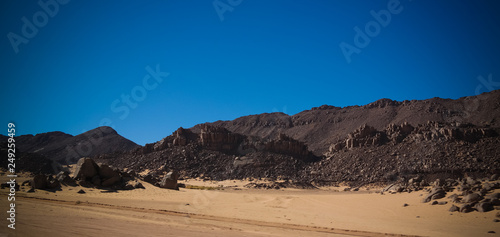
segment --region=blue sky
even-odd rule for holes
[[[426,1],[422,0],[380,1],[287,1],[241,0],[191,1],[187,0],[143,1],[40,1],[49,7],[40,6],[37,1],[8,1],[0,1],[0,45],[1,111],[0,120],[7,129],[7,122],[16,122],[18,135],[60,131],[75,135],[105,123],[111,125],[122,135],[141,145],[157,141],[170,134],[179,127],[190,127],[199,123],[233,119],[246,115],[280,111],[292,114],[325,104],[338,106],[363,105],[384,97],[397,100],[425,99],[434,97],[455,98],[473,95],[481,83],[478,77],[491,75],[492,81],[500,82],[500,3],[496,1]],[[340,46],[343,42],[356,48],[356,36],[363,45],[347,59]],[[359,28],[370,41],[362,43],[354,28]],[[370,11],[380,14],[382,21],[377,21]],[[158,80],[151,76],[150,70],[156,71]]]

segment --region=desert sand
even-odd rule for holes
[[[500,223],[493,222],[498,211],[465,213],[447,212],[451,204],[439,206],[421,202],[423,191],[408,193],[386,194],[382,195],[373,188],[356,192],[344,192],[342,187],[335,187],[311,190],[303,189],[290,189],[270,190],[248,189],[243,187],[248,181],[231,180],[219,182],[195,180],[184,180],[184,184],[219,188],[208,190],[182,188],[178,191],[159,188],[143,182],[145,188],[126,191],[108,192],[98,189],[64,186],[61,191],[53,192],[38,190],[34,193],[27,193],[28,187],[23,187],[16,195],[17,214],[16,219],[16,231],[6,228],[7,189],[0,190],[1,197],[0,206],[6,210],[2,212],[2,226],[0,230],[1,236],[209,236],[386,236],[495,236],[488,231],[500,232]],[[77,194],[80,189],[84,190],[86,194]],[[5,183],[6,177],[2,176],[0,181]],[[18,183],[28,178],[18,178]]]

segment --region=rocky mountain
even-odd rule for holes
[[[343,108],[325,105],[290,116],[282,113],[270,113],[241,117],[234,120],[200,124],[188,129],[180,128],[159,142],[138,146],[120,136],[110,128],[102,127],[74,137],[60,132],[20,137],[19,146],[24,151],[44,155],[61,163],[72,163],[82,156],[92,156],[96,161],[140,173],[150,173],[144,179],[154,183],[158,178],[172,170],[178,171],[182,177],[202,177],[212,179],[233,179],[250,178],[289,179],[297,182],[321,185],[328,185],[346,182],[355,185],[409,179],[418,176],[419,180],[454,177],[475,176],[487,176],[500,173],[500,124],[497,119],[500,115],[500,91],[494,91],[476,96],[464,97],[456,100],[435,98],[426,100],[400,101],[382,99],[363,106],[351,106]]]
[[[60,164],[70,164],[75,163],[82,157],[93,156],[108,153],[129,151],[140,146],[123,137],[110,127],[99,127],[97,128],[75,136],[61,132],[51,132],[34,135],[24,135],[16,137],[16,146],[20,152],[36,154],[47,158]]]
[[[418,175],[427,178],[473,175],[488,175],[500,172],[499,156],[500,150],[499,124],[497,119],[500,114],[500,90],[476,96],[461,98],[457,100],[435,98],[421,101],[405,101],[401,102],[384,99],[366,105],[341,108],[330,106],[322,106],[290,116],[282,113],[261,114],[242,117],[234,120],[200,124],[188,129],[180,128],[171,135],[156,143],[150,144],[127,153],[102,155],[97,160],[139,172],[149,170],[154,175],[161,175],[170,170],[179,170],[184,177],[206,177],[214,179],[245,178],[283,178],[303,182],[313,182],[319,184],[333,184],[341,182],[362,183],[386,182]]]
[[[230,131],[248,136],[255,136],[263,138],[272,138],[281,133],[299,141],[305,142],[316,155],[321,155],[327,151],[331,144],[336,142],[347,134],[366,124],[380,130],[384,129],[391,124],[401,124],[405,122],[414,125],[423,124],[429,121],[451,123],[456,122],[464,124],[468,123],[479,126],[499,127],[500,109],[500,90],[498,90],[476,96],[464,97],[456,100],[435,98],[425,100],[395,101],[388,99],[381,99],[363,106],[351,106],[342,108],[333,106],[325,105],[307,110],[291,116],[281,113],[268,113],[241,117],[231,121],[219,121],[208,124],[225,128]],[[199,131],[200,124],[190,130]]]

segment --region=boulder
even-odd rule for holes
[[[47,178],[45,175],[39,174],[37,175],[35,175],[30,181],[30,186],[36,189],[46,189],[48,184]]]
[[[460,198],[457,194],[453,194],[451,195],[447,198],[451,199],[451,202],[456,203],[460,202],[461,199]]]
[[[56,175],[56,179],[63,185],[74,186],[76,186],[76,181],[70,177],[68,172],[61,171]]]
[[[160,183],[160,187],[162,188],[173,189],[178,190],[177,181],[177,180],[179,176],[177,173],[178,172],[169,172],[162,180]]]
[[[86,192],[82,189],[81,189],[76,193],[81,194],[85,194]]]
[[[99,175],[95,175],[97,176],[92,177],[91,181],[94,186],[101,186],[101,179]]]
[[[436,199],[440,199],[445,197],[446,193],[442,188],[433,188],[430,192],[423,200],[424,203],[426,203]]]
[[[84,180],[80,180],[76,183],[79,183],[77,184],[83,187],[90,187],[91,185],[88,181]]]
[[[99,167],[92,159],[88,158],[82,158],[77,162],[76,166],[74,178],[77,179],[83,180],[88,179],[90,179],[95,176],[98,175]]]
[[[59,189],[61,186],[60,182],[56,179],[51,179],[53,180],[48,181],[47,186],[48,189]]]
[[[487,192],[491,191],[491,190],[495,189],[495,187],[496,185],[492,183],[484,183],[483,185],[483,189]]]
[[[500,193],[491,193],[493,194],[489,194],[487,197],[487,198],[492,200],[496,199],[500,199]]]
[[[493,209],[493,205],[489,204],[491,203],[486,202],[482,202],[477,204],[473,207],[479,212],[485,212],[492,211]]]
[[[466,179],[466,183],[469,185],[473,186],[477,184],[481,184],[479,183],[481,182],[470,177],[467,177]]]
[[[481,195],[477,193],[472,193],[467,195],[463,198],[463,202],[468,203],[478,202],[479,201],[483,199]]]
[[[101,164],[99,168],[99,176],[104,180],[109,179],[116,176],[120,176],[120,174],[114,170],[109,166],[105,164]]]
[[[490,199],[490,201],[491,205],[496,206],[500,206],[500,199]]]
[[[468,213],[474,211],[474,209],[472,205],[470,204],[463,204],[460,208],[460,210],[459,211],[463,213]]]
[[[146,176],[143,176],[142,180],[146,182],[150,183],[154,185],[154,184],[159,182],[160,180],[156,177],[151,174],[147,174]]]
[[[10,189],[12,187],[10,186],[11,184],[7,182],[6,183],[2,183],[1,185],[1,189],[8,188],[6,189]],[[19,191],[20,185],[16,182],[15,181],[14,186],[15,191]]]
[[[103,181],[102,181],[101,185],[105,187],[108,187],[113,185],[121,181],[121,177],[119,176],[114,176],[110,178]]]
[[[460,208],[454,205],[452,205],[449,210],[451,212],[455,212],[460,211]]]
[[[387,192],[391,193],[402,192],[404,188],[399,184],[392,184],[387,186],[381,191],[383,192]]]

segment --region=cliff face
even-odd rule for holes
[[[224,152],[235,152],[245,137],[239,134],[230,132],[226,129],[221,127],[216,127],[205,124],[203,124],[200,129],[199,140],[201,146],[209,150],[212,150]]]

